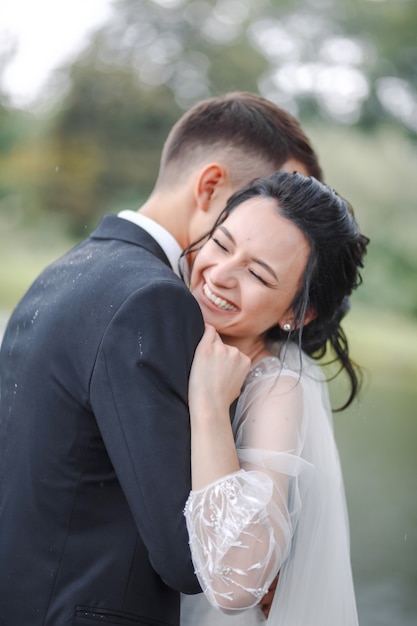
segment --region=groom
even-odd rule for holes
[[[190,439],[187,400],[187,382],[194,351],[203,331],[203,321],[196,301],[175,273],[180,251],[210,228],[232,192],[253,178],[283,168],[321,176],[317,159],[297,121],[269,102],[251,94],[237,93],[204,101],[185,114],[173,128],[163,149],[160,171],[153,193],[140,211],[106,216],[91,236],[43,272],[16,307],[5,334],[0,356],[0,626],[167,625],[179,624],[179,594],[200,592],[191,561],[182,510],[190,489]]]

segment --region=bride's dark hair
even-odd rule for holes
[[[349,397],[341,409],[346,408],[356,396],[360,385],[360,369],[350,360],[348,341],[340,323],[349,309],[349,296],[362,282],[360,271],[369,239],[360,232],[351,206],[332,189],[312,177],[306,177],[298,173],[278,172],[267,178],[258,178],[231,196],[210,233],[185,250],[183,254],[197,250],[200,244],[212,235],[214,231],[238,205],[253,197],[276,199],[278,212],[297,226],[304,234],[310,245],[310,253],[300,288],[294,297],[291,307],[293,311],[293,329],[290,333],[283,331],[278,324],[268,331],[266,338],[271,341],[294,341],[305,352],[317,360],[323,358],[329,347],[334,351],[335,359],[347,373],[350,383]],[[314,311],[314,319],[305,324],[306,314]]]

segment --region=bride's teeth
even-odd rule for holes
[[[224,310],[228,310],[232,311],[237,309],[236,308],[219,297],[214,295],[206,284],[204,284],[203,289],[204,293],[215,305]]]

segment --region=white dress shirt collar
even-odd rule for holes
[[[125,210],[118,213],[118,217],[133,222],[145,230],[160,245],[167,257],[174,272],[179,276],[178,263],[182,250],[176,239],[162,226],[146,216],[137,211],[129,210]]]

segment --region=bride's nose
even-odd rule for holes
[[[210,279],[213,284],[224,287],[230,288],[235,286],[237,281],[237,270],[236,265],[232,259],[231,259],[216,263],[215,265],[210,268]]]

